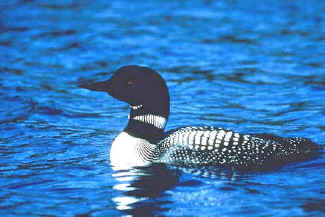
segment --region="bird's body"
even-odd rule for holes
[[[110,156],[111,164],[120,168],[139,166],[145,166],[155,162],[160,163],[164,163],[186,167],[198,167],[211,166],[244,169],[261,169],[282,165],[289,162],[304,160],[316,155],[321,147],[308,139],[302,138],[284,138],[267,134],[258,134],[254,135],[242,134],[225,129],[210,127],[184,127],[165,132],[164,131],[169,115],[169,93],[166,83],[158,73],[146,67],[132,66],[126,66],[121,68],[115,73],[111,79],[105,82],[99,82],[85,87],[89,89],[107,92],[114,97],[129,104],[131,109],[127,127],[114,139],[111,149]]]

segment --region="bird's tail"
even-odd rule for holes
[[[295,161],[302,161],[306,160],[311,159],[318,156],[321,152],[323,150],[323,146],[317,144],[306,138],[298,137],[285,138],[273,135],[274,134],[258,134],[254,136],[261,138],[274,141],[280,144],[279,149],[280,150],[276,156],[276,159],[280,161],[290,162]]]
[[[310,140],[310,139],[298,137],[293,137],[292,138],[288,138],[284,139],[286,140],[284,145],[289,145],[289,150],[296,153],[297,154],[301,154],[302,156],[306,156],[306,157],[315,155],[319,153],[323,148],[322,146],[315,143]]]

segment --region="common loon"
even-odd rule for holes
[[[291,162],[304,160],[316,155],[321,147],[310,140],[305,138],[284,138],[269,134],[262,134],[250,135],[242,134],[226,129],[211,127],[197,127],[195,126],[183,127],[166,132],[164,131],[170,112],[170,99],[167,85],[161,76],[155,71],[149,68],[133,65],[120,67],[108,81],[79,85],[82,87],[92,90],[101,91],[105,91],[118,100],[128,103],[131,109],[127,126],[113,141],[110,153],[110,161],[113,166],[126,167],[145,166],[155,162],[168,164],[185,167],[200,167],[211,166],[244,169],[261,169]]]

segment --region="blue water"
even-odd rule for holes
[[[79,88],[77,84],[80,79],[102,80],[108,78],[113,70],[128,64],[146,65],[160,72],[167,82],[171,96],[171,115],[167,128],[171,129],[186,125],[208,125],[227,128],[246,133],[271,133],[286,137],[295,136],[307,137],[320,144],[325,144],[325,2],[315,0],[213,1],[90,1],[2,0],[0,7],[0,216],[9,216],[205,216],[325,216],[325,155],[307,162],[294,163],[277,170],[257,173],[228,173],[223,171],[207,174],[169,169],[162,166],[115,172],[109,164],[109,149],[113,139],[126,125],[129,106],[115,100],[104,93],[94,92]]]

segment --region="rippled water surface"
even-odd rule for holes
[[[109,149],[113,139],[127,123],[128,107],[105,94],[79,88],[77,84],[80,79],[106,80],[119,66],[130,64],[146,65],[160,72],[167,82],[171,96],[171,115],[167,129],[187,125],[211,125],[248,133],[272,133],[282,136],[300,136],[309,138],[320,144],[325,144],[325,2],[313,0],[307,1],[270,0],[260,1],[93,1],[51,1],[14,0],[0,2],[0,209],[0,216],[119,216],[123,215],[146,216],[325,216],[325,159],[323,155],[311,161],[289,165],[275,171],[242,174],[223,171],[207,171],[203,174],[191,171],[181,171],[159,165],[142,169],[114,172],[109,163]]]

